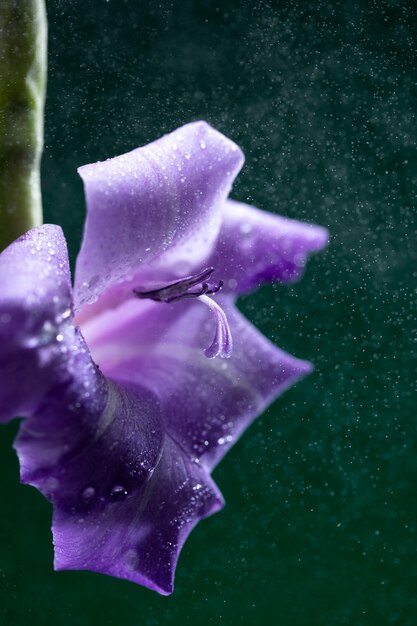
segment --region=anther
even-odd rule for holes
[[[214,268],[206,268],[197,274],[183,278],[183,279],[169,283],[160,288],[148,291],[141,291],[137,289],[133,290],[135,296],[141,299],[150,299],[155,301],[169,303],[180,300],[190,298],[197,298],[203,295],[211,295],[218,292],[223,285],[223,281],[220,280],[217,285],[210,285],[207,281],[214,272]],[[200,289],[192,290],[191,288],[201,284]]]

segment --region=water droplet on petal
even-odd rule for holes
[[[294,257],[294,263],[299,267],[304,267],[306,263],[306,255],[301,253],[297,253]]]
[[[138,555],[136,550],[134,549],[129,549],[125,554],[125,560],[126,564],[129,568],[133,570],[137,568],[138,566]]]
[[[46,489],[51,492],[57,490],[59,486],[59,480],[53,477],[50,477],[46,480],[45,485]]]
[[[252,230],[252,225],[249,223],[242,223],[240,226],[240,230],[242,234],[247,234],[251,232]]]
[[[126,489],[122,486],[121,485],[117,485],[112,488],[110,495],[111,500],[116,501],[121,501],[125,499],[127,497],[128,493]]]
[[[95,488],[90,486],[83,490],[81,497],[84,502],[87,503],[91,502],[95,495]]]
[[[221,445],[225,445],[226,443],[230,443],[233,439],[234,438],[230,435],[228,435],[224,437],[220,437],[217,441],[218,444]]]

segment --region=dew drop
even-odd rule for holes
[[[93,499],[95,495],[95,491],[94,487],[90,486],[85,489],[84,490],[81,495],[81,497],[84,502],[85,503],[89,503]]]
[[[228,435],[224,437],[220,437],[217,441],[218,444],[221,445],[225,445],[226,443],[230,443],[233,439],[234,438],[230,435]]]
[[[138,566],[138,562],[139,560],[137,552],[135,549],[129,549],[125,554],[125,560],[126,564],[129,568],[133,570],[137,568]]]
[[[46,489],[51,492],[57,490],[59,486],[59,480],[53,477],[50,477],[46,480],[45,485]]]
[[[252,230],[252,225],[249,223],[242,223],[240,226],[240,230],[242,234],[247,234],[251,232]]]
[[[111,500],[116,501],[122,501],[127,497],[128,493],[126,489],[122,486],[121,485],[117,485],[112,488],[110,495]]]
[[[299,267],[304,267],[306,263],[306,255],[301,253],[299,253],[294,256],[294,263]]]

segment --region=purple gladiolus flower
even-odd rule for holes
[[[53,533],[56,569],[87,569],[128,579],[165,594],[172,592],[174,572],[180,549],[195,524],[223,507],[223,497],[209,474],[247,426],[280,393],[311,370],[310,364],[287,355],[268,341],[235,308],[236,297],[266,281],[293,281],[301,276],[307,255],[325,246],[328,232],[321,228],[278,217],[228,199],[229,190],[244,160],[239,147],[202,121],[185,126],[147,146],[110,160],[79,168],[86,190],[88,213],[72,291],[65,239],[59,226],[47,225],[31,230],[0,254],[0,420],[5,422],[20,414],[25,417],[15,444],[20,460],[22,481],[36,486],[53,504]]]

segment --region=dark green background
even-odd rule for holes
[[[417,186],[416,113],[417,3],[412,1],[295,2],[247,0],[221,1],[49,0],[50,64],[43,177],[46,220],[63,224],[74,260],[80,239],[84,212],[83,190],[75,172],[77,165],[112,156],[149,141],[187,121],[204,118],[243,146],[248,161],[232,193],[236,198],[285,215],[328,226],[332,238],[328,250],[313,259],[302,282],[292,287],[267,287],[240,302],[244,311],[267,335],[291,353],[315,361],[316,372],[280,398],[244,436],[214,474],[227,500],[226,510],[197,526],[179,560],[174,596],[165,598],[129,583],[86,572],[53,573],[49,504],[33,489],[19,485],[17,461],[11,449],[16,423],[1,430],[0,624],[137,626],[231,624],[292,626],[417,624],[416,387]]]

